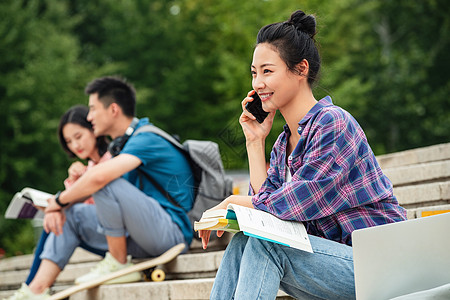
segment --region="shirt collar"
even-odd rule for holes
[[[136,127],[136,129],[140,127],[148,124],[152,124],[149,120],[149,118],[145,117],[140,119],[139,120],[139,121]]]
[[[334,105],[330,96],[326,96],[317,102],[311,109],[302,119],[298,124],[303,125],[307,123],[311,118],[313,116],[318,112],[325,107],[328,107]],[[285,124],[283,128],[286,134],[290,134],[290,130],[287,124]]]
[[[326,96],[317,102],[311,109],[302,119],[299,123],[299,125],[306,124],[311,118],[313,116],[318,112],[324,108],[324,107],[328,107],[333,105],[332,100],[330,96]]]

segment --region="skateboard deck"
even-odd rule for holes
[[[169,262],[178,256],[184,249],[186,245],[184,244],[178,244],[165,252],[159,256],[140,263],[134,265],[129,267],[106,275],[96,279],[90,282],[83,283],[78,285],[75,285],[57,293],[51,295],[50,300],[57,300],[66,298],[78,292],[95,287],[99,286],[107,281],[129,274],[129,273],[142,271],[156,266],[165,264]]]

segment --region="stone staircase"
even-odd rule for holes
[[[450,211],[450,143],[446,143],[379,156],[376,158],[380,164],[383,171],[392,182],[394,187],[394,194],[397,198],[400,204],[407,209],[408,219],[416,218],[442,212]]]
[[[191,246],[191,252],[178,256],[175,260],[161,267],[166,272],[166,280],[162,282],[153,282],[143,281],[134,283],[110,285],[105,285],[72,295],[69,300],[96,299],[156,299],[208,299],[215,277],[223,255],[225,247],[232,235],[228,234],[224,238],[213,241],[207,251],[203,251],[199,241],[194,241]],[[0,260],[0,299],[10,296],[25,281],[34,255],[24,255]],[[88,272],[101,258],[80,248],[78,248],[52,288],[52,293],[62,290],[73,284],[75,278]],[[280,291],[278,299],[292,299]]]
[[[110,300],[129,299],[157,299],[166,300],[208,299],[214,280],[215,275],[219,267],[225,248],[232,236],[227,233],[220,239],[213,240],[206,251],[202,249],[200,241],[194,240],[188,254],[179,255],[176,259],[162,267],[166,274],[166,281],[160,282],[143,281],[125,284],[105,285],[72,295],[69,300],[106,299]],[[0,260],[0,299],[8,297],[14,293],[26,279],[33,259],[33,255],[23,255]],[[102,258],[78,247],[69,263],[59,276],[51,291],[55,293],[71,286],[76,278],[88,272]],[[294,299],[279,291],[277,299]],[[140,260],[134,260],[136,264]]]
[[[162,282],[149,282],[143,281],[135,283],[110,285],[105,285],[72,295],[69,300],[132,299],[163,299],[177,300],[208,299],[225,248],[232,235],[228,234],[224,238],[215,240],[211,243],[206,252],[202,249],[199,241],[194,241],[188,254],[180,255],[172,262],[164,266],[166,274],[166,280]],[[434,213],[450,210],[450,143],[443,144],[379,156],[377,158],[385,174],[390,178],[394,185],[394,192],[400,202],[408,211],[408,218],[415,218]],[[10,296],[26,278],[32,261],[33,255],[25,255],[0,260],[0,299]],[[78,248],[66,268],[60,275],[51,291],[59,291],[72,285],[75,278],[88,272],[101,258]],[[248,186],[248,179],[243,178],[240,182],[235,182],[235,191],[245,195]],[[277,299],[294,299],[279,291]]]

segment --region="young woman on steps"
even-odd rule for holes
[[[266,211],[282,219],[303,222],[308,232],[314,253],[310,253],[237,233],[228,245],[214,283],[210,299],[275,299],[279,289],[298,299],[355,299],[351,233],[357,229],[405,220],[406,212],[398,203],[393,193],[392,184],[382,172],[360,126],[348,112],[333,104],[330,96],[316,101],[312,91],[312,84],[316,81],[320,66],[320,57],[315,43],[316,25],[315,17],[296,10],[287,21],[264,26],[259,32],[251,66],[253,89],[242,102],[243,111],[239,120],[245,136],[249,163],[251,196],[231,196],[214,208],[226,208],[229,202]],[[271,129],[274,116],[278,109],[287,123],[273,147],[270,157],[270,167],[266,172],[265,140]],[[251,96],[255,91],[261,97],[263,109],[270,114],[261,125],[245,108],[246,103],[253,101]],[[205,249],[209,241],[210,231],[199,232]]]

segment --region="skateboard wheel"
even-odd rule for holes
[[[163,270],[159,269],[156,269],[151,272],[151,280],[156,282],[163,281],[164,281],[165,277],[165,273]]]

